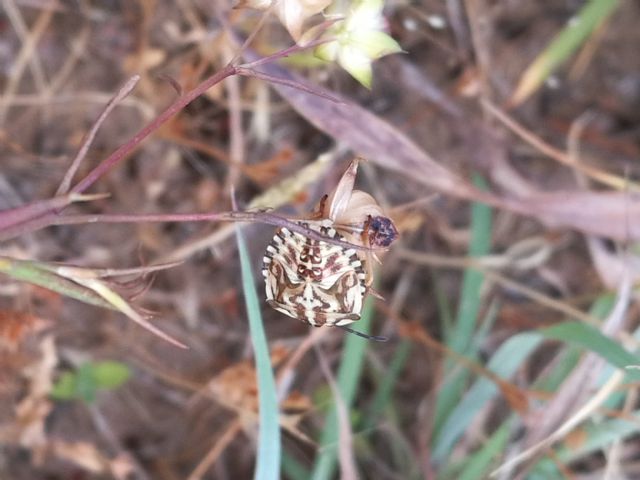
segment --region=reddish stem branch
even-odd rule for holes
[[[272,62],[275,60],[287,57],[293,54],[299,53],[331,41],[332,39],[328,40],[314,40],[302,45],[296,44],[274,53],[266,57],[263,57],[251,62],[239,65],[247,69],[252,69],[258,66]]]
[[[61,209],[74,202],[89,201],[108,197],[108,195],[100,194],[87,195],[77,194],[67,194],[56,196],[50,199],[35,201],[22,206],[6,210],[0,211],[0,232],[4,233],[7,229],[18,228],[22,225],[35,219],[43,217],[54,210]]]
[[[141,142],[194,100],[210,88],[229,76],[238,74],[265,80],[277,84],[281,84],[329,99],[335,102],[340,100],[287,79],[280,79],[265,73],[256,71],[252,68],[313,47],[327,41],[317,39],[304,45],[296,45],[243,65],[228,64],[220,71],[209,77],[193,89],[178,98],[148,125],[143,128],[132,138],[113,152],[110,156],[103,160],[69,191],[71,196],[84,192],[105,174],[124,160]],[[86,222],[99,221],[90,219],[95,216],[57,217],[69,201],[66,195],[52,199],[36,202],[8,211],[0,212],[0,241],[5,240],[55,224],[84,223],[71,220],[84,218]],[[85,155],[93,137],[112,106],[129,93],[136,80],[132,78],[120,91],[107,107],[85,141],[60,186],[58,191],[67,191],[70,181],[81,160]],[[261,218],[249,217],[243,220],[236,216],[228,220],[243,221],[256,221],[286,227],[315,239],[329,241],[326,237],[284,219],[277,220],[266,220],[269,214],[262,214]],[[197,219],[182,215],[175,216],[167,215],[161,220],[147,220],[151,221],[190,221],[213,220],[215,218],[203,218]],[[357,248],[363,248],[333,239],[330,243]],[[137,220],[129,221],[144,221],[144,216],[139,216]],[[102,221],[106,222],[109,217],[105,216]]]
[[[208,78],[193,89],[177,99],[155,119],[141,130],[131,139],[120,147],[104,160],[74,187],[70,190],[77,193],[85,191],[88,188],[106,173],[117,165],[140,144],[143,140],[160,127],[172,117],[205,92],[210,88],[224,79],[236,73],[236,67],[228,64],[225,68]]]
[[[344,103],[342,100],[325,92],[313,88],[296,81],[273,76],[266,73],[255,70],[251,68],[238,67],[236,73],[239,75],[257,78],[274,84],[279,84],[321,97],[336,103]]]
[[[129,154],[147,137],[190,103],[213,86],[229,76],[240,73],[246,76],[253,76],[277,83],[277,79],[252,70],[252,68],[310,48],[325,42],[317,40],[304,45],[295,45],[245,65],[237,66],[229,64],[220,71],[208,78],[193,89],[177,99],[153,121],[141,130],[131,139],[120,147],[104,160],[95,168],[70,191],[76,193],[83,192],[110,170],[120,163]],[[287,83],[288,87],[301,88],[301,86]],[[312,94],[318,94],[317,92],[302,88]]]
[[[368,251],[380,250],[351,243],[324,235],[313,229],[306,227],[297,222],[313,222],[309,220],[293,220],[268,212],[253,212],[234,211],[230,212],[185,214],[105,214],[83,215],[63,215],[49,220],[49,225],[70,225],[104,223],[153,223],[174,222],[178,223],[191,222],[213,221],[217,222],[224,221],[262,223],[288,229],[301,234],[311,239],[333,244],[346,248]]]
[[[140,79],[140,75],[135,75],[129,79],[113,98],[109,101],[89,132],[86,134],[82,144],[66,173],[55,195],[63,195],[69,191],[73,178],[79,167],[86,155],[102,124],[111,112],[118,104],[122,100],[128,96]]]

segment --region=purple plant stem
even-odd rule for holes
[[[82,144],[59,186],[56,195],[62,195],[68,192],[75,174],[79,168],[81,163],[85,157],[102,124],[119,102],[129,95],[140,79],[140,75],[133,75],[121,88],[113,98],[109,101],[88,133],[86,134]]]
[[[62,208],[70,204],[72,200],[69,195],[65,195],[55,197],[50,199],[33,202],[22,206],[2,211],[0,211],[0,231],[2,231],[45,215],[52,210]]]
[[[293,220],[268,212],[252,212],[233,211],[229,212],[185,214],[105,214],[83,215],[64,215],[47,221],[51,225],[65,225],[107,223],[140,223],[145,222],[149,223],[172,222],[180,223],[187,222],[218,221],[245,222],[264,223],[291,230],[311,239],[333,244],[346,248],[368,251],[386,250],[388,248],[371,248],[330,237],[303,225],[297,222],[313,222],[305,219]]]
[[[117,165],[141,143],[147,137],[194,100],[213,86],[229,76],[236,74],[237,68],[233,65],[228,65],[220,71],[208,78],[193,89],[177,99],[155,119],[141,130],[132,138],[115,151],[90,172],[75,186],[70,190],[76,194],[85,191],[106,173]]]
[[[246,69],[253,69],[258,66],[272,62],[278,59],[287,57],[293,54],[302,52],[320,45],[333,41],[333,39],[326,39],[322,40],[313,40],[303,45],[295,44],[268,56],[240,65]]]
[[[236,72],[238,75],[257,78],[273,84],[278,84],[297,89],[311,94],[316,95],[336,103],[343,103],[342,100],[325,92],[292,80],[283,79],[266,73],[249,68],[242,67],[238,67]]]
[[[280,79],[267,73],[255,71],[251,67],[259,66],[326,42],[326,40],[315,40],[304,45],[296,45],[244,65],[229,64],[220,71],[209,77],[193,89],[178,98],[155,119],[137,133],[134,137],[114,151],[111,155],[102,161],[69,191],[71,195],[82,193],[109,171],[125,159],[141,142],[194,100],[213,86],[229,76],[238,74],[253,77],[299,89],[311,94],[318,95],[338,103],[338,99],[318,90],[306,87],[300,83],[286,79]],[[0,213],[0,242],[56,224],[65,224],[59,217],[62,210],[71,203],[70,196],[60,196],[43,201],[39,201]],[[368,250],[367,248],[328,238],[285,219],[280,220],[276,223],[267,220],[269,213],[260,218],[247,217],[245,221],[256,221],[286,227],[315,239],[322,240],[339,245]],[[214,218],[197,220],[183,215],[173,216],[167,215],[163,221],[191,221],[214,220]],[[129,94],[129,84],[135,84],[134,78],[121,89],[116,98]],[[68,187],[68,180],[66,177],[60,187],[61,192]],[[76,219],[83,218],[89,223],[94,216],[75,216]],[[73,222],[66,216],[66,224],[81,223],[81,221]],[[77,157],[82,158],[86,152],[82,148]],[[130,221],[144,221],[144,216],[139,216],[138,220]],[[235,217],[229,220],[242,221]]]

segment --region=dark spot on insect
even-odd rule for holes
[[[316,246],[311,251],[311,263],[315,264],[319,264],[322,262],[322,258],[320,250],[320,247]]]
[[[327,319],[327,317],[325,313],[321,312],[317,312],[315,315],[315,320],[316,326],[322,326],[326,323]]]
[[[341,267],[340,265],[336,263],[340,256],[338,253],[334,253],[327,259],[325,267],[328,271],[332,273],[336,273]]]
[[[397,230],[391,219],[387,217],[379,216],[371,217],[370,215],[365,226],[365,231],[368,237],[370,246],[375,247],[387,247],[397,239],[399,235]]]

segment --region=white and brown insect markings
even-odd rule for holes
[[[318,240],[314,240],[285,228],[280,228],[267,248],[263,261],[263,273],[265,280],[267,303],[275,309],[291,317],[299,319],[315,326],[330,325],[346,325],[359,319],[366,290],[365,281],[366,277],[362,262],[354,249],[346,248]],[[337,239],[343,238],[331,225],[330,221],[325,220],[321,222],[299,222],[305,227],[313,229],[326,236]]]
[[[382,209],[371,195],[365,192],[353,189],[359,161],[355,159],[351,163],[332,192],[322,197],[315,211],[307,219],[297,223],[327,237],[344,241],[368,249],[359,251],[324,241],[312,239],[284,228],[279,229],[266,250],[263,262],[263,274],[265,279],[267,303],[273,308],[287,315],[315,326],[344,326],[360,319],[365,296],[376,293],[371,289],[374,272],[372,265],[375,260],[380,261],[372,249],[387,249],[398,237],[398,231],[390,218],[386,217]]]

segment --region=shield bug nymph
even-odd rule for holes
[[[360,318],[366,288],[363,264],[355,250],[326,242],[311,239],[299,233],[284,228],[280,228],[267,248],[263,261],[263,273],[265,280],[267,303],[275,309],[291,317],[296,318],[315,326],[342,326],[352,323]],[[343,239],[330,224],[329,220],[318,222],[299,222],[302,226],[313,229],[331,238]]]

